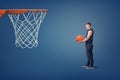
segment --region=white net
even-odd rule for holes
[[[9,17],[13,25],[15,32],[15,39],[16,37],[15,43],[17,47],[26,48],[30,48],[37,47],[38,43],[38,33],[40,28],[40,24],[41,24],[46,14],[46,12],[33,12],[31,11],[26,13],[20,14],[8,14]]]

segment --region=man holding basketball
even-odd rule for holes
[[[92,28],[91,27],[91,23],[89,21],[87,24],[86,22],[86,26],[85,24],[87,31],[86,38],[85,38],[81,41],[82,42],[80,43],[85,42],[86,50],[87,60],[88,58],[87,64],[83,66],[84,68],[89,69],[94,69],[93,62],[94,64],[93,55],[93,51],[92,53],[93,47],[93,38],[94,32]]]

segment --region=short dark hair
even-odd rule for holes
[[[89,22],[85,23],[91,26],[92,25],[91,22]]]

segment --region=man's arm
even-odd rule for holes
[[[93,31],[89,30],[91,31],[88,31],[87,37],[82,40],[81,42],[85,42],[89,40],[91,37],[93,33]]]

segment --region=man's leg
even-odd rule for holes
[[[86,50],[87,48],[87,54],[89,67],[90,68],[94,67],[93,66],[93,54],[92,49],[93,51],[93,45],[91,44],[87,44]]]
[[[89,51],[87,46],[86,45],[86,50],[87,62],[87,66],[91,65],[90,64],[90,56]]]
[[[90,64],[90,57],[89,50],[87,44],[85,45],[86,47],[86,52],[87,60],[87,64],[82,67],[88,67]]]
[[[89,46],[89,53],[90,57],[89,55],[90,62],[90,66],[93,67],[93,62],[94,64],[93,57],[93,50],[92,52],[93,48],[93,45],[91,43]]]

